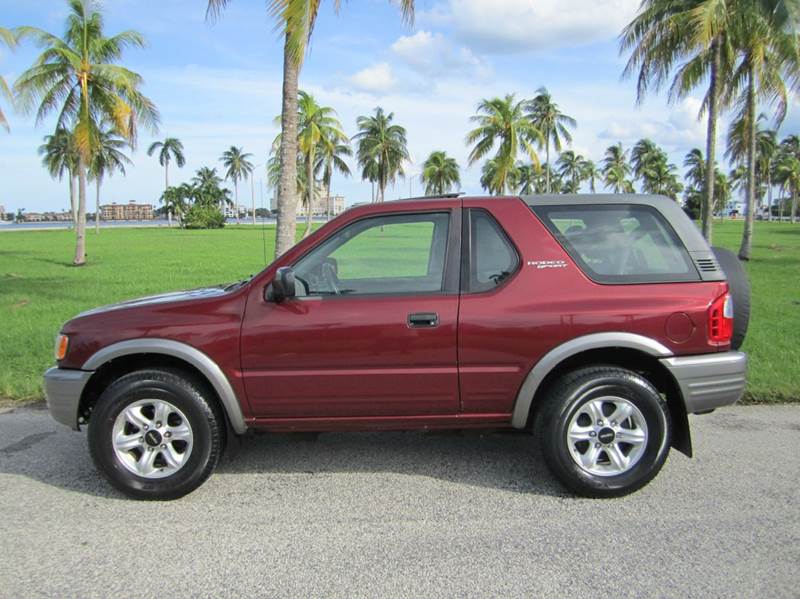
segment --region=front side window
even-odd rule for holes
[[[443,288],[450,213],[426,213],[424,214],[390,215],[364,219],[346,226],[301,259],[294,267],[298,295],[321,296],[379,294],[402,294],[440,292]]]
[[[652,207],[641,205],[587,205],[583,206],[535,206],[534,211],[589,277],[599,282],[618,283],[690,281],[698,279],[698,274],[683,244],[661,214]]]

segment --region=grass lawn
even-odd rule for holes
[[[42,397],[41,374],[52,363],[53,339],[63,322],[83,310],[124,299],[166,291],[237,280],[260,270],[264,264],[264,245],[261,227],[229,227],[215,231],[186,231],[162,228],[140,229],[106,229],[96,236],[92,230],[88,231],[88,265],[78,269],[70,265],[75,235],[68,231],[0,232],[0,368],[0,398],[29,399]],[[751,325],[744,349],[751,354],[748,397],[760,402],[800,401],[800,227],[784,223],[756,223],[755,258],[748,264],[753,290]],[[715,223],[715,243],[738,250],[742,222]],[[274,227],[265,228],[267,259],[271,260],[274,245]]]

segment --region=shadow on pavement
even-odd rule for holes
[[[348,473],[384,473],[426,477],[452,483],[523,493],[554,496],[569,496],[545,468],[533,438],[526,434],[484,431],[423,432],[254,434],[232,443],[215,472],[222,474],[254,474],[263,476],[265,486],[269,486],[269,477]],[[24,409],[0,415],[0,473],[21,476],[66,490],[95,496],[120,499],[125,497],[110,486],[95,469],[88,452],[85,433],[75,433],[52,423],[46,410]],[[14,423],[19,417],[24,423]]]

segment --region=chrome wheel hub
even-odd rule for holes
[[[178,471],[188,461],[193,445],[193,433],[188,420],[179,409],[167,401],[155,399],[146,399],[133,402],[120,412],[115,421],[112,431],[112,444],[116,456],[126,469],[138,476],[151,479],[167,477]]]
[[[607,396],[591,399],[580,406],[571,419],[567,428],[567,443],[571,457],[580,468],[591,474],[599,476],[613,476],[625,473],[635,466],[641,458],[646,448],[648,436],[647,424],[640,410],[631,402],[623,397]]]

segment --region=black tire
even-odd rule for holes
[[[734,313],[734,328],[731,343],[732,349],[739,349],[743,344],[748,327],[750,312],[750,286],[748,276],[736,254],[728,249],[719,247],[711,247],[716,259],[726,276],[733,301]]]
[[[223,418],[213,402],[207,398],[209,392],[202,385],[181,371],[166,369],[146,369],[127,374],[114,382],[103,392],[94,409],[88,430],[88,440],[91,456],[97,468],[115,488],[132,498],[150,500],[170,500],[184,496],[199,487],[210,475],[219,460],[224,444],[225,427]],[[172,474],[163,478],[152,479],[137,475],[128,469],[116,454],[112,441],[112,433],[117,416],[132,403],[146,399],[161,400],[168,402],[184,414],[192,431],[192,447],[185,463]]]
[[[611,366],[593,366],[568,372],[550,386],[535,422],[535,433],[539,440],[546,464],[551,472],[568,488],[579,495],[598,498],[623,496],[640,489],[656,476],[669,454],[672,427],[669,412],[665,401],[654,387],[643,377],[631,371]],[[625,399],[637,408],[647,425],[648,434],[641,456],[626,472],[614,475],[599,475],[593,474],[581,467],[571,455],[567,433],[572,418],[590,401],[605,396],[612,396]]]

